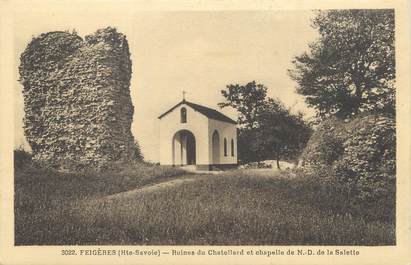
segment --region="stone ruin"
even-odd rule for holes
[[[134,109],[131,100],[130,93],[131,63],[128,43],[124,35],[109,27],[104,29],[97,30],[94,34],[86,36],[84,40],[75,33],[57,31],[45,33],[33,39],[21,55],[21,63],[19,67],[20,81],[23,86],[24,106],[25,113],[24,122],[24,131],[27,139],[32,149],[34,160],[52,166],[61,170],[80,170],[90,168],[102,169],[111,162],[125,162],[131,160],[135,157],[134,139],[131,130],[131,126]]]

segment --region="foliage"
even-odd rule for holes
[[[78,35],[65,32],[56,31],[41,34],[39,37],[34,38],[34,37],[20,57],[21,63],[19,70],[22,82],[29,82],[26,77],[42,68],[50,70],[56,68],[62,67],[67,57],[73,54],[82,44],[82,39]]]
[[[332,193],[340,189],[329,190],[323,188],[322,184],[311,178],[302,176],[288,179],[287,175],[258,175],[256,171],[238,170],[219,175],[190,175],[195,180],[146,192],[135,192],[134,189],[166,179],[182,173],[173,168],[153,167],[137,164],[121,171],[117,169],[96,174],[92,172],[80,174],[64,174],[53,171],[29,167],[22,168],[16,171],[15,180],[15,225],[16,245],[100,245],[250,245],[303,245],[307,244],[326,245],[378,245],[395,244],[395,227],[391,219],[383,219],[383,213],[392,214],[393,208],[375,204],[350,206],[345,193]],[[115,193],[132,190],[127,196],[107,197]]]
[[[310,128],[303,119],[303,115],[299,112],[297,115],[291,114],[290,110],[285,108],[285,106],[277,99],[268,98],[263,110],[259,116],[258,119],[260,127],[257,129],[256,136],[256,152],[259,152],[266,159],[277,159],[278,162],[281,159],[285,160],[295,158],[304,147],[309,138],[311,132]]]
[[[317,174],[328,167],[327,175],[324,175],[324,181],[330,181],[346,186],[350,191],[351,196],[359,200],[374,200],[385,196],[392,191],[391,186],[395,186],[396,144],[395,121],[392,117],[379,114],[368,115],[364,114],[349,120],[341,120],[334,117],[323,122],[317,129],[310,139],[303,153],[302,157],[304,161],[306,173]]]
[[[23,86],[24,108],[24,133],[33,153],[33,161],[64,170],[78,171],[87,169],[91,167],[103,169],[110,162],[132,160],[134,156],[133,147],[134,140],[130,130],[131,126],[134,108],[132,104],[129,89],[131,74],[131,61],[126,36],[120,33],[113,27],[98,30],[93,34],[85,37],[85,40],[73,33],[59,31],[44,33],[32,39],[21,55],[19,69],[20,81]]]
[[[363,200],[372,200],[378,197],[385,197],[388,191],[387,185],[395,185],[396,165],[396,143],[395,120],[383,117],[371,116],[372,117],[360,118],[361,127],[356,126],[351,128],[350,133],[350,137],[344,142],[344,154],[340,160],[335,164],[336,172],[336,178],[341,182],[354,186],[357,194],[353,194]]]
[[[311,132],[310,128],[305,122],[301,113],[294,115],[278,99],[269,98],[266,94],[267,88],[263,85],[254,81],[244,85],[228,85],[226,90],[221,90],[222,94],[225,98],[225,102],[218,104],[222,107],[230,106],[237,110],[238,114],[238,122],[240,126],[238,133],[238,156],[241,163],[271,159],[275,159],[278,161],[281,159],[289,159],[297,156],[304,146],[308,139]]]
[[[303,160],[305,165],[311,166],[316,165],[324,165],[328,166],[332,165],[335,161],[339,159],[343,153],[344,150],[343,145],[344,138],[342,134],[344,122],[336,117],[330,117],[322,122],[315,130],[308,141],[306,146],[303,151],[301,157]]]
[[[311,106],[317,109],[319,117],[323,118],[335,114],[341,117],[348,117],[364,111],[374,111],[395,113],[395,75],[394,10],[329,10],[319,12],[313,21],[313,28],[317,29],[320,35],[317,41],[309,45],[310,51],[298,56],[293,60],[294,68],[289,71],[291,78],[296,81],[298,85],[297,92],[306,97],[306,102]]]
[[[140,162],[144,161],[144,156],[141,150],[141,149],[140,145],[138,141],[135,141],[134,144],[134,160],[136,161],[140,161]]]
[[[21,145],[20,147],[14,150],[14,167],[15,169],[31,163],[32,155],[26,151],[24,149]]]
[[[244,85],[234,84],[236,85],[231,84],[226,86],[226,90],[221,90],[222,94],[226,101],[218,104],[221,108],[228,107],[228,106],[234,108],[238,113],[238,124],[245,127],[246,129],[250,129],[254,128],[258,126],[258,117],[261,112],[264,108],[267,95],[267,88],[261,84],[257,84],[254,80]]]

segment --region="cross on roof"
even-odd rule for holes
[[[184,89],[182,92],[183,96],[183,100],[185,100],[185,94],[187,93]]]

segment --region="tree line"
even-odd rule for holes
[[[315,121],[319,123],[333,116],[343,119],[353,117],[361,113],[383,113],[395,116],[395,48],[394,37],[395,33],[394,10],[337,10],[317,11],[311,26],[318,31],[319,35],[318,39],[308,45],[309,50],[292,59],[293,67],[288,70],[289,77],[297,83],[296,92],[304,97],[307,105],[315,109],[316,113]],[[222,108],[227,107],[233,107],[238,112],[238,156],[241,163],[271,159],[275,159],[279,168],[279,160],[295,159],[301,152],[311,135],[312,129],[304,119],[302,113],[293,113],[279,99],[267,97],[267,88],[262,84],[253,81],[244,85],[234,84],[227,85],[221,92],[225,100],[218,105]]]

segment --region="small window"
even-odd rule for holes
[[[187,121],[187,113],[186,108],[182,107],[184,108],[181,108],[181,114],[180,112],[181,116],[181,123],[186,123]]]
[[[234,156],[234,141],[235,140],[231,139],[231,156]]]
[[[227,156],[227,140],[228,139],[224,138],[224,156]]]

